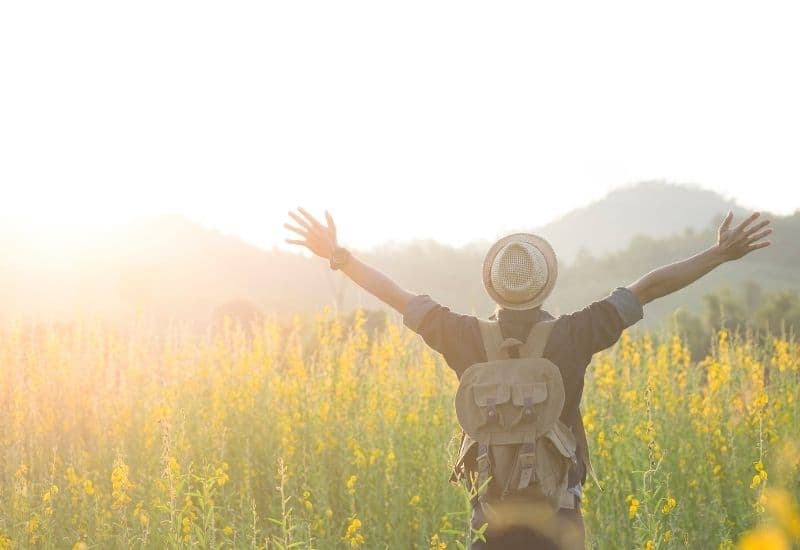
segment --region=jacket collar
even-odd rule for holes
[[[540,307],[523,310],[515,310],[500,308],[488,318],[491,320],[496,320],[503,323],[534,323],[545,320],[550,320],[555,319],[551,314]]]

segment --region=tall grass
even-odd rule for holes
[[[448,483],[449,468],[459,440],[452,402],[457,382],[440,357],[411,332],[393,323],[371,337],[365,332],[361,315],[347,327],[326,311],[313,319],[280,326],[268,322],[249,331],[230,326],[216,335],[202,336],[174,329],[162,334],[142,322],[123,335],[99,323],[31,330],[10,327],[0,330],[0,548],[422,548],[457,548],[464,544],[468,508],[463,490]],[[777,338],[759,344],[722,332],[711,356],[695,364],[678,337],[624,337],[618,346],[595,357],[587,378],[583,410],[595,468],[602,488],[587,482],[584,508],[590,544],[598,548],[732,548],[749,529],[744,546],[800,538],[797,498],[800,488],[800,351],[797,345]]]

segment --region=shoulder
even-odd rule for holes
[[[604,298],[593,302],[582,309],[557,317],[547,352],[561,354],[574,354],[575,358],[587,363],[593,354],[614,344],[624,330],[643,318],[643,308],[634,294],[626,287],[618,287]]]
[[[422,337],[429,346],[443,355],[449,366],[459,373],[469,365],[482,360],[485,356],[478,317],[457,313],[442,305],[425,293],[413,297],[407,305],[403,313],[403,324]]]
[[[473,325],[477,330],[478,324],[478,318],[472,315],[468,315],[455,312],[435,300],[429,294],[419,294],[411,298],[402,314],[403,316],[403,324],[408,328],[418,333],[423,329],[425,325],[431,324],[444,323],[448,325]]]
[[[571,325],[592,325],[598,323],[617,325],[623,330],[633,325],[643,318],[643,307],[632,291],[625,287],[618,287],[602,299],[594,301],[581,309],[568,314],[561,315],[556,320],[557,324],[567,327]]]

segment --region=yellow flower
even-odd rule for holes
[[[128,466],[120,456],[115,459],[111,477],[112,485],[112,507],[114,510],[124,508],[131,500],[131,498],[127,492],[135,486],[128,478]]]
[[[633,519],[636,515],[640,504],[640,501],[631,495],[629,495],[626,499],[629,505],[628,513],[629,519]]]
[[[229,477],[227,473],[228,467],[227,463],[223,462],[220,467],[216,468],[215,473],[216,481],[219,486],[223,486],[229,481]]]
[[[786,535],[779,529],[772,527],[761,527],[744,535],[739,544],[739,550],[789,550],[790,546]]]
[[[59,490],[58,486],[53,484],[42,496],[43,503],[49,503],[55,495],[58,494]]]
[[[365,540],[360,531],[362,523],[358,518],[352,518],[346,530],[346,532],[342,540],[348,544],[350,548],[359,548],[364,544]]]
[[[227,526],[223,529],[223,533],[227,536],[231,536],[233,533],[233,529],[231,526]]]
[[[353,495],[355,492],[355,487],[357,480],[357,476],[355,475],[351,475],[349,479],[347,480],[346,485],[346,490],[349,495]]]
[[[411,506],[417,506],[420,502],[420,496],[418,495],[413,495],[409,502],[410,507]]]
[[[169,456],[167,460],[167,470],[169,474],[175,477],[179,474],[181,469],[180,465],[174,456]]]
[[[38,530],[40,523],[40,519],[38,514],[34,514],[26,524],[26,532],[29,534],[34,534]]]
[[[780,526],[793,537],[800,540],[800,508],[793,500],[789,493],[785,490],[767,489],[764,494],[764,503],[771,516],[775,519]]]
[[[446,550],[447,546],[446,542],[440,540],[438,533],[433,535],[432,535],[429,546],[429,550]]]

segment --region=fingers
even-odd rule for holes
[[[308,230],[312,229],[311,228],[309,224],[305,219],[291,211],[288,212],[288,213],[290,217],[291,217],[302,227]]]
[[[333,219],[330,213],[326,210],[325,211],[325,216],[329,227],[334,228],[335,228],[335,223],[334,225]]]
[[[307,231],[293,226],[287,223],[282,224],[285,228],[298,234],[305,238],[307,237],[308,233]]]
[[[288,213],[296,223],[307,231],[302,235],[307,238],[311,235],[325,236],[326,231],[325,227],[320,224],[306,211],[298,206],[298,210],[302,213],[304,217],[302,217],[290,210]]]
[[[297,240],[291,239],[285,239],[285,243],[286,242],[290,244],[300,245],[304,245],[305,246],[307,244],[306,241]]]
[[[769,246],[770,246],[771,242],[772,241],[762,241],[762,242],[751,244],[747,247],[748,252]]]
[[[320,229],[323,229],[323,226],[309,213],[304,209],[302,207],[298,207],[298,212],[299,210],[307,220],[311,223],[313,227]]]
[[[741,233],[748,225],[754,221],[760,216],[760,212],[755,212],[735,227],[733,231],[735,233]]]
[[[332,217],[330,213],[326,210],[325,209],[325,214],[328,225],[328,227],[333,233],[335,238],[336,232],[336,227]]]
[[[732,210],[731,212],[730,210],[724,219],[720,227],[720,231],[724,231],[728,229],[729,228],[733,218]]]
[[[770,220],[764,220],[749,228],[744,232],[744,236],[748,237],[752,235],[770,223]]]
[[[768,235],[772,233],[772,229],[767,229],[751,236],[746,239],[746,243],[749,245],[758,241],[762,239]]]

